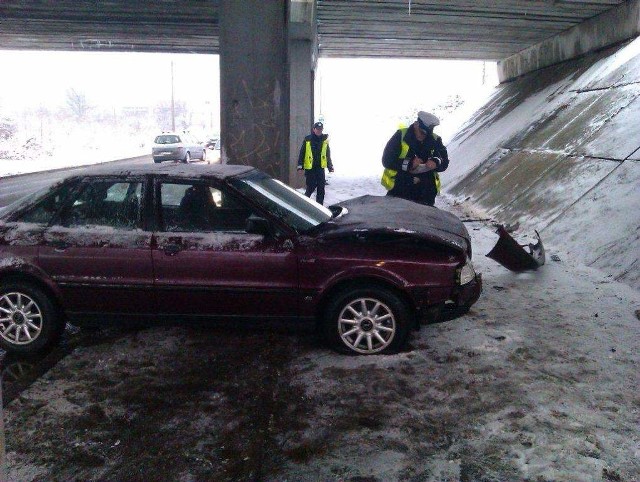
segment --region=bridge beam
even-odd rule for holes
[[[505,59],[498,62],[498,76],[501,83],[514,79],[527,73],[577,57],[631,39],[640,35],[640,0],[630,0],[618,6],[594,17]]]

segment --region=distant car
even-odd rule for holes
[[[156,164],[165,161],[178,161],[188,163],[193,159],[206,160],[206,150],[204,144],[188,133],[164,133],[154,138],[154,144],[152,148],[152,156]]]
[[[218,140],[217,136],[216,138],[211,138],[207,139],[204,144],[207,149],[214,149],[215,145]]]
[[[472,266],[470,237],[463,223],[450,213],[393,197],[363,196],[326,208],[248,165],[192,165],[188,167],[165,165],[99,169],[73,175],[42,194],[32,195],[0,211],[0,347],[12,353],[33,354],[58,341],[67,321],[124,321],[135,317],[155,320],[197,319],[316,320],[330,345],[339,351],[354,354],[396,353],[404,346],[411,329],[416,328],[427,312],[444,311],[451,316],[467,310],[479,297],[482,282]]]

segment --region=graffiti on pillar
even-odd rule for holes
[[[281,138],[277,113],[282,111],[280,104],[280,94],[277,80],[272,78],[252,82],[242,81],[234,90],[232,97],[230,117],[230,127],[226,149],[226,153],[230,163],[254,166],[266,172],[273,177],[280,177],[282,159],[280,159],[279,149]]]

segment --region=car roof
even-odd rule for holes
[[[252,166],[219,164],[189,164],[167,163],[157,164],[145,164],[126,167],[120,167],[99,166],[86,169],[69,177],[106,176],[118,177],[136,175],[151,175],[168,176],[182,178],[191,178],[198,177],[222,179],[246,173],[256,169]]]
[[[74,170],[74,173],[55,183],[37,197],[33,199],[33,194],[24,197],[7,206],[0,208],[0,219],[4,218],[40,199],[53,189],[57,189],[63,184],[72,180],[90,177],[111,177],[144,176],[151,175],[190,179],[194,178],[223,180],[227,178],[258,170],[252,166],[217,164],[205,164],[199,165],[195,164],[157,164],[153,163],[127,167],[103,166],[95,166]]]

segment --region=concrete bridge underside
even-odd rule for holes
[[[317,57],[381,57],[478,59],[499,61],[499,74],[502,82],[531,71],[594,51],[636,36],[640,30],[640,0],[268,0],[174,0],[102,1],[68,0],[45,1],[7,0],[0,3],[0,47],[11,49],[199,53],[220,54],[223,154],[229,162],[254,165],[285,181],[297,182],[293,162],[299,142],[309,129],[313,116],[313,83]]]

